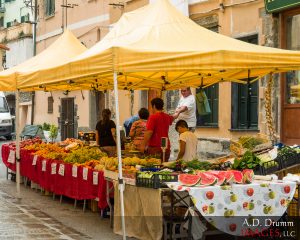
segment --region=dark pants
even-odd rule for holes
[[[163,153],[161,148],[159,147],[151,147],[149,146],[146,152],[147,155],[156,156],[156,157],[161,159],[162,163],[163,162]],[[164,161],[167,162],[169,160],[170,156],[170,149],[167,149],[165,153],[165,159]]]

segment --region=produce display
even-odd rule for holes
[[[254,174],[252,169],[246,169],[242,171],[233,170],[221,171],[200,171],[196,174],[179,174],[178,179],[180,184],[184,185],[185,186],[207,186],[218,185],[222,186],[227,185],[232,183],[241,184],[248,184],[252,182]]]
[[[244,148],[251,150],[255,148],[257,146],[266,142],[266,140],[260,137],[248,136],[241,136],[238,141]]]
[[[240,158],[236,158],[234,161],[233,168],[236,169],[240,170],[245,169],[254,169],[259,166],[261,161],[260,160],[255,154],[250,151],[246,151],[244,155]]]
[[[93,160],[98,160],[102,157],[106,156],[106,153],[103,153],[99,148],[91,147],[83,147],[77,148],[76,146],[76,149],[69,151],[71,152],[67,154],[65,158],[63,158],[64,162],[71,163],[75,163],[82,164],[88,161]]]

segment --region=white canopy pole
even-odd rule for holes
[[[17,198],[19,199],[21,198],[20,193],[20,117],[19,108],[20,104],[19,103],[19,91],[18,89],[15,93],[16,97],[16,102],[15,119],[15,123],[16,141],[16,182],[17,194]]]
[[[125,185],[123,181],[122,166],[121,148],[120,129],[120,123],[119,110],[118,91],[118,79],[117,72],[114,72],[114,83],[115,101],[115,105],[116,123],[116,127],[117,139],[116,137],[117,143],[117,152],[118,162],[119,182],[120,200],[121,212],[122,226],[123,240],[126,240],[125,221],[124,202],[124,191]]]

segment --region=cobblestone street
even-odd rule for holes
[[[15,198],[12,197],[5,193],[0,192],[0,212],[1,216],[0,221],[0,240],[13,239],[13,240],[20,239],[79,239],[91,239],[83,234],[71,228],[66,226],[60,222],[36,208],[20,202]]]

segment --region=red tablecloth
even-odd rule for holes
[[[20,152],[20,159],[21,157],[20,167],[21,175],[40,185],[45,190],[53,192],[58,195],[63,195],[77,200],[92,199],[99,198],[98,206],[102,209],[107,207],[106,194],[106,181],[104,178],[104,174],[102,171],[98,172],[98,182],[97,184],[93,182],[93,174],[94,170],[88,168],[87,180],[83,180],[83,167],[79,165],[77,172],[77,177],[72,177],[72,164],[68,164],[58,160],[46,159],[39,157],[37,158],[36,165],[33,165],[33,160],[34,156],[32,151],[22,149]],[[16,164],[12,164],[7,162],[10,150],[10,147],[7,143],[2,146],[2,161],[8,168],[14,171],[16,170]],[[64,174],[59,174],[59,168],[60,164],[64,164]],[[53,164],[56,163],[56,170],[54,173],[52,170],[51,164]],[[42,171],[43,161],[45,161],[46,167],[44,171]]]

